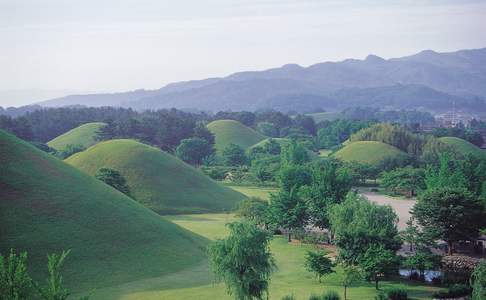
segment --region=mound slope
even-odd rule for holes
[[[265,139],[266,137],[251,128],[248,127],[235,120],[217,120],[212,122],[207,125],[208,129],[215,135],[215,146],[218,151],[222,151],[226,147],[231,144],[235,144],[245,149]]]
[[[19,139],[0,130],[0,225],[0,253],[6,253],[12,248],[28,252],[30,265],[29,270],[37,280],[46,273],[46,253],[59,252],[63,249],[71,249],[71,253],[63,269],[66,284],[75,291],[84,291],[92,289],[175,272],[204,260],[206,240],[168,221],[107,185]]]
[[[358,141],[347,144],[346,146],[334,153],[335,157],[344,161],[350,162],[354,161],[362,163],[366,163],[374,165],[378,165],[379,164],[386,159],[391,158],[402,156],[405,156],[406,154],[395,147],[381,142],[373,141]]]
[[[460,138],[454,137],[442,137],[438,139],[445,144],[451,146],[454,150],[463,155],[471,154],[476,156],[485,157],[486,157],[486,151],[467,141]]]
[[[66,162],[76,167],[90,175],[94,175],[102,166],[118,170],[126,179],[132,195],[140,203],[160,214],[189,213],[195,213],[221,211],[233,209],[238,201],[242,200],[245,196],[212,180],[199,171],[183,162],[175,157],[156,148],[133,140],[119,139],[99,143],[66,159]]]
[[[57,150],[62,150],[69,144],[77,145],[81,145],[86,148],[90,147],[96,143],[95,139],[96,133],[100,128],[107,124],[100,122],[95,122],[93,123],[87,123],[77,127],[55,138],[47,143],[48,146]]]

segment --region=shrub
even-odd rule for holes
[[[454,284],[449,287],[447,292],[440,292],[434,293],[433,297],[435,298],[442,299],[456,298],[464,296],[471,294],[472,290],[471,289],[468,285],[462,284]]]
[[[12,248],[9,255],[3,256],[0,253],[0,299],[28,299],[29,294],[32,283],[32,280],[27,271],[27,253],[24,252],[17,254]]]
[[[296,298],[292,295],[287,295],[283,297],[282,296],[281,300],[296,300]]]
[[[339,300],[341,299],[338,293],[334,291],[327,291],[321,298],[321,300]]]
[[[378,291],[376,296],[373,298],[376,300],[387,300],[387,297],[383,291]]]
[[[408,299],[408,295],[406,291],[404,289],[398,288],[394,288],[387,291],[387,299],[390,300],[406,300]]]
[[[309,297],[309,300],[321,300],[321,297],[317,295],[313,294]]]

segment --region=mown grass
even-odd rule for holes
[[[96,143],[95,139],[96,133],[100,128],[107,124],[100,122],[94,122],[92,123],[87,123],[73,129],[55,138],[47,143],[48,146],[55,149],[59,151],[63,150],[69,144],[76,145],[80,145],[86,148],[90,147]]]
[[[439,140],[447,145],[451,146],[453,149],[459,153],[464,155],[471,154],[479,157],[486,158],[486,151],[467,141],[456,137],[443,137],[439,138]]]
[[[183,299],[233,299],[226,294],[224,285],[215,282],[206,262],[176,273],[162,277],[137,281],[125,285],[97,291],[94,295],[94,299],[144,299],[148,300],[157,299],[172,299],[176,300]],[[305,300],[312,294],[319,294],[325,291],[334,290],[342,295],[343,290],[340,284],[342,270],[338,268],[337,273],[323,278],[321,283],[310,273],[304,268],[305,253],[309,250],[313,250],[315,246],[299,244],[289,244],[285,237],[275,236],[271,243],[271,251],[274,255],[278,269],[272,276],[270,288],[270,299],[279,299],[285,295],[292,294],[299,299]],[[232,214],[206,214],[199,215],[168,216],[167,219],[193,232],[204,236],[212,240],[226,236],[228,231],[224,224],[236,220]],[[381,282],[380,287],[384,289],[395,287],[405,288],[414,299],[430,299],[432,293],[438,289],[432,286],[411,284],[405,281]],[[349,298],[353,300],[364,300],[373,299],[376,294],[373,283],[362,282],[348,290]]]
[[[394,158],[406,155],[405,153],[394,147],[390,145],[381,142],[373,141],[356,141],[358,142],[353,142],[347,145],[333,154],[335,157],[344,161],[350,162],[354,161],[362,163],[367,163],[373,165],[377,165],[381,162],[388,158]]]
[[[245,196],[214,181],[196,169],[173,156],[154,147],[131,140],[112,140],[97,144],[84,151],[69,157],[66,162],[93,176],[101,167],[108,167],[119,171],[126,179],[132,196],[139,202],[160,214],[189,213],[195,213],[228,211],[234,208],[239,201],[245,198]]]
[[[226,147],[231,144],[235,144],[245,149],[250,147],[267,138],[266,137],[253,129],[248,127],[237,121],[231,120],[217,120],[208,124],[207,127],[215,136],[215,147],[218,151],[222,151]]]
[[[227,184],[225,185],[245,195],[248,197],[258,197],[265,200],[269,200],[270,198],[270,194],[272,193],[276,193],[279,189],[275,187],[267,187],[245,186],[241,186],[235,185]]]
[[[70,254],[63,269],[64,280],[68,287],[74,291],[82,291],[116,285],[137,280],[170,274],[205,262],[205,250],[208,240],[163,219],[158,215],[109,186],[89,176],[60,160],[0,130],[0,252],[5,255],[11,248],[21,251],[27,251],[29,258],[29,271],[35,279],[45,278],[47,260],[46,254],[71,249]]]

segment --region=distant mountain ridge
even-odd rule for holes
[[[195,109],[212,111],[227,110],[253,110],[273,108],[283,111],[295,110],[302,111],[319,109],[340,109],[358,105],[403,109],[448,110],[455,101],[459,107],[467,109],[472,105],[475,109],[486,110],[486,48],[443,53],[426,50],[414,55],[399,58],[385,59],[371,54],[363,60],[349,59],[338,62],[324,62],[305,67],[294,64],[288,64],[281,67],[260,71],[251,71],[235,73],[223,78],[215,78],[173,83],[157,90],[139,90],[121,93],[82,95],[73,95],[41,102],[38,105],[52,107],[72,105],[131,107],[138,110],[166,108]]]

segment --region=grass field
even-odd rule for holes
[[[330,150],[326,149],[322,149],[320,150],[319,151],[319,157],[327,157],[333,152]]]
[[[101,167],[108,167],[119,171],[126,179],[132,195],[136,200],[160,214],[215,212],[232,210],[240,200],[244,199],[243,195],[212,180],[196,169],[173,156],[154,147],[131,140],[113,140],[100,143],[84,151],[69,157],[66,162],[93,176]]]
[[[63,150],[68,144],[77,145],[81,145],[86,148],[90,147],[96,143],[95,139],[96,133],[100,128],[107,124],[99,122],[95,122],[91,123],[84,124],[69,131],[55,138],[47,143],[48,146],[57,150]]]
[[[470,154],[481,157],[486,158],[486,151],[467,141],[456,137],[442,137],[438,139],[444,143],[451,146],[452,147],[458,152],[461,154],[465,155]]]
[[[334,153],[334,156],[339,159],[350,162],[355,161],[362,163],[366,163],[374,165],[378,164],[387,158],[394,157],[398,157],[406,154],[398,149],[390,145],[383,143],[375,141],[359,141],[351,143]]]
[[[107,185],[89,176],[60,160],[0,130],[0,252],[4,254],[12,248],[28,252],[29,260],[29,271],[36,280],[45,276],[47,263],[46,254],[71,249],[70,254],[63,269],[63,273],[66,284],[75,291],[84,291],[174,273],[205,261],[205,250],[208,240],[190,232],[168,221]]]
[[[271,192],[272,193],[276,193],[279,189],[275,187],[266,187],[246,186],[242,186],[226,184],[228,185],[225,185],[247,196],[248,197],[258,197],[265,200],[269,200]]]
[[[137,281],[124,285],[111,288],[98,290],[94,295],[94,299],[118,299],[129,300],[142,299],[146,300],[167,299],[179,300],[190,299],[212,300],[217,299],[233,299],[226,294],[224,285],[220,283],[215,283],[206,263],[201,263],[177,273],[161,277]],[[313,275],[304,269],[304,258],[307,250],[312,250],[314,246],[297,244],[288,244],[285,237],[276,236],[271,243],[271,251],[275,257],[278,269],[272,276],[270,288],[270,299],[279,299],[286,294],[293,294],[299,299],[305,300],[313,293],[322,293],[323,291],[334,290],[342,294],[342,289],[339,282],[341,277],[341,270],[336,274],[323,278],[322,283],[318,282]],[[235,220],[234,215],[222,214],[204,214],[202,215],[192,215],[170,216],[166,218],[193,232],[204,236],[212,240],[223,237],[228,233],[225,224]],[[431,293],[437,289],[429,286],[409,284],[405,281],[400,281],[379,283],[382,288],[399,287],[406,288],[411,296],[415,299],[430,299]],[[375,292],[373,284],[363,282],[348,290],[349,299],[356,300],[364,300],[373,299]]]
[[[207,125],[208,129],[215,135],[215,147],[218,151],[222,151],[226,147],[231,144],[235,144],[243,148],[243,149],[247,149],[251,146],[265,139],[266,137],[251,128],[248,127],[237,121],[231,120],[217,120],[212,122]]]

